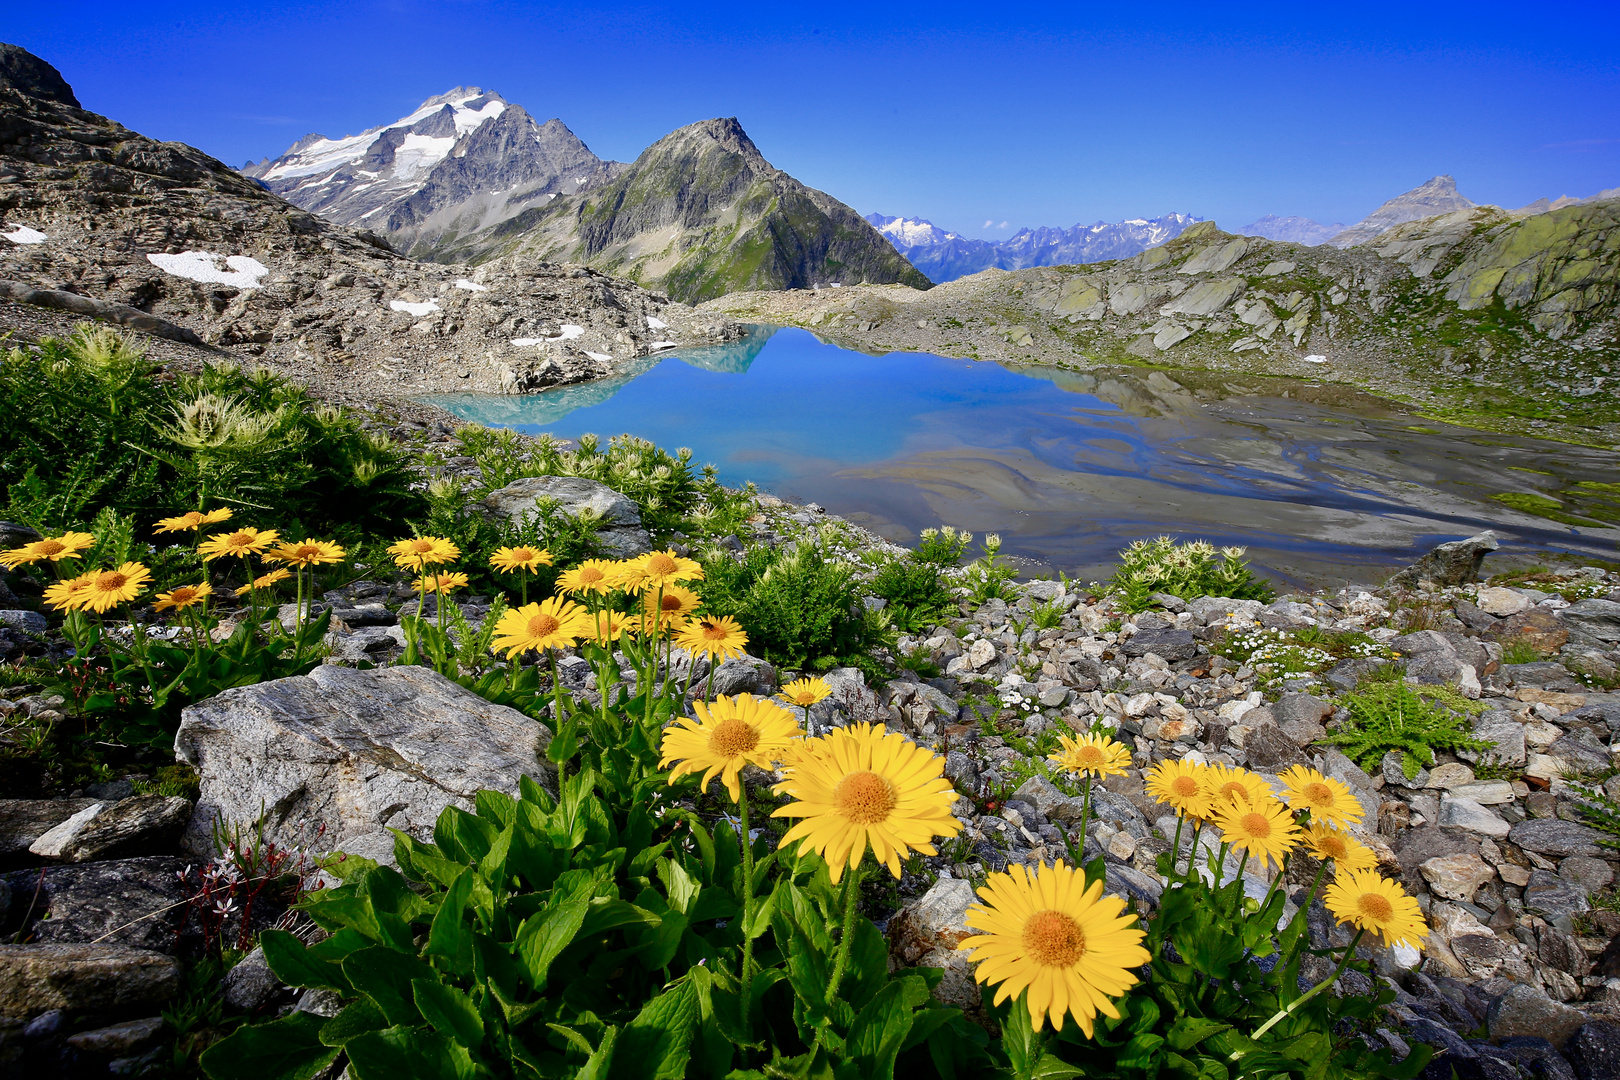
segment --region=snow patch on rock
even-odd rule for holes
[[[226,256],[204,251],[188,251],[177,254],[151,253],[146,256],[151,264],[172,275],[200,283],[229,285],[240,288],[260,288],[260,279],[269,274],[270,269],[251,257],[236,255]],[[222,260],[225,268],[219,267]]]
[[[467,279],[458,279],[453,283],[455,288],[473,292],[480,292],[489,291],[487,286],[472,281]]]
[[[424,316],[439,310],[437,302],[433,300],[417,303],[400,300],[390,301],[390,310],[405,312],[418,317]]]
[[[14,231],[7,233],[0,233],[7,239],[18,244],[38,244],[43,243],[49,239],[47,234],[19,224],[10,224],[7,226]]]

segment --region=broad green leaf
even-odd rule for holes
[[[353,991],[339,964],[313,956],[301,940],[294,935],[285,931],[271,929],[261,932],[260,941],[267,963],[274,974],[286,985],[298,987],[319,987],[329,989],[343,995],[351,995]]]
[[[1217,1021],[1191,1016],[1183,1016],[1173,1024],[1165,1036],[1166,1043],[1174,1050],[1187,1051],[1209,1036],[1226,1029],[1231,1026]]]
[[[1027,1074],[1029,1080],[1062,1080],[1085,1075],[1083,1070],[1064,1062],[1050,1053],[1044,1053],[1035,1064],[1033,1070]]]
[[[846,1040],[847,1051],[861,1065],[861,1076],[870,1080],[893,1080],[895,1062],[910,1029],[912,1018],[910,1009],[906,1006],[903,987],[897,982],[890,982],[876,993],[856,1017]]]
[[[341,1047],[354,1037],[370,1031],[381,1030],[391,1026],[379,1008],[368,998],[362,997],[345,1007],[321,1027],[319,1038],[326,1046]]]
[[[595,1049],[584,1036],[572,1028],[556,1023],[548,1023],[547,1028],[559,1034],[574,1048],[588,1057],[595,1053]]]
[[[336,1058],[341,1051],[321,1044],[319,1033],[326,1019],[304,1011],[264,1024],[244,1026],[204,1050],[199,1060],[200,1067],[212,1080],[310,1080],[324,1071]]]
[[[453,973],[465,975],[473,969],[473,930],[467,925],[464,915],[473,888],[475,873],[469,868],[465,868],[445,892],[431,926],[426,953],[441,958],[444,967]]]
[[[474,804],[477,815],[486,820],[496,823],[498,827],[503,829],[512,825],[515,819],[515,801],[509,795],[490,789],[482,789],[475,793]]]
[[[478,1070],[466,1048],[425,1027],[396,1027],[359,1036],[346,1044],[350,1073],[359,1080],[475,1080]]]
[[[698,1011],[696,989],[688,982],[683,982],[675,989],[667,992],[647,1003],[621,1034],[615,1054],[617,1064],[610,1075],[619,1080],[680,1080],[685,1074]]]
[[[772,918],[779,894],[780,885],[761,901],[756,901],[757,905],[751,919],[745,929],[746,936],[750,940],[757,939],[769,930]]]
[[[584,922],[589,903],[586,899],[577,897],[554,906],[526,921],[518,933],[516,942],[518,957],[530,986],[538,992],[545,984],[549,968],[555,959],[575,938]]]
[[[607,1080],[613,1065],[616,1046],[620,1030],[617,1026],[607,1028],[597,1049],[575,1076],[575,1080]]]
[[[417,958],[383,946],[377,946],[353,954],[342,962],[343,972],[355,990],[371,998],[393,1025],[419,1024],[422,1018],[414,1003],[413,979],[437,980],[439,976],[429,965]]]
[[[454,987],[435,981],[419,979],[412,982],[415,1002],[422,1015],[440,1035],[457,1041],[471,1050],[477,1050],[484,1041],[484,1026],[476,1007],[466,994]]]
[[[686,915],[690,910],[693,902],[702,887],[680,866],[670,859],[662,859],[657,866],[657,873],[664,885],[670,905],[678,912]]]

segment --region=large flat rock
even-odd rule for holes
[[[96,799],[0,799],[0,857],[22,855],[43,835],[75,815],[96,804]]]
[[[201,778],[200,798],[181,845],[199,855],[213,855],[215,824],[250,826],[263,817],[266,838],[285,844],[308,846],[321,825],[320,850],[339,849],[386,860],[392,852],[391,827],[428,840],[438,815],[449,805],[471,810],[476,791],[487,788],[515,794],[525,773],[554,789],[554,769],[542,757],[552,735],[547,727],[511,708],[490,703],[430,670],[412,665],[360,671],[328,664],[302,676],[231,689],[184,709],[176,740],[176,756],[196,768]]]
[[[32,1017],[52,1009],[79,1012],[137,1008],[158,1005],[174,997],[180,991],[181,973],[179,961],[159,953],[117,945],[59,944],[0,944],[0,1017]]]
[[[178,877],[186,864],[182,858],[162,856],[77,864],[16,871],[4,877],[14,899],[14,918],[28,920],[23,927],[29,939],[47,943],[107,943],[171,953],[178,949],[187,889]]]

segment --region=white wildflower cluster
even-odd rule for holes
[[[1027,712],[1033,710],[1036,704],[1017,690],[1004,690],[999,695],[999,699],[1004,707],[1020,709]]]

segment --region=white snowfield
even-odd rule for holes
[[[584,355],[593,360],[599,362],[610,362],[613,358],[611,354],[595,352],[586,350]]]
[[[648,347],[649,351],[655,351],[679,346],[677,342],[661,340],[650,343]]]
[[[405,312],[413,316],[420,317],[439,310],[437,302],[433,300],[417,303],[400,300],[390,301],[390,310]]]
[[[467,108],[467,103],[485,95],[481,91],[475,95],[447,101],[441,98],[430,99],[411,114],[393,123],[370,129],[357,135],[336,139],[319,138],[267,172],[265,180],[276,180],[313,175],[363,160],[366,152],[382,132],[394,128],[409,127],[430,116],[449,104],[453,111],[456,135],[437,138],[407,134],[402,145],[396,152],[396,173],[425,171],[447,156],[458,137],[471,131],[487,120],[498,118],[506,108],[504,102],[490,101],[478,109]]]
[[[548,340],[561,341],[566,341],[581,337],[585,331],[582,326],[570,324],[563,324],[560,329],[559,336]]]
[[[648,316],[646,321],[649,329],[656,330],[667,329],[669,324],[666,322],[654,316]]]
[[[519,338],[508,340],[511,345],[519,347],[529,347],[545,343],[549,339],[541,338]]]
[[[258,288],[261,284],[260,279],[269,274],[271,270],[253,258],[239,255],[228,256],[202,251],[188,251],[178,254],[151,253],[146,256],[150,263],[169,274],[200,283],[229,285],[240,288]],[[224,268],[219,265],[223,260]]]
[[[14,224],[8,223],[7,227],[14,231],[7,233],[0,233],[7,239],[18,244],[38,244],[46,242],[49,238],[46,234],[20,224]]]
[[[487,286],[477,283],[467,279],[458,279],[453,283],[455,288],[473,292],[480,292],[489,291]]]
[[[1328,357],[1318,354],[1307,355],[1303,358],[1306,362],[1324,364],[1328,362]]]

